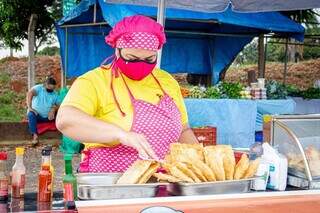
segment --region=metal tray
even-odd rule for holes
[[[222,194],[243,193],[251,192],[250,191],[251,185],[253,180],[257,179],[255,178],[252,178],[248,179],[239,180],[221,181],[212,182],[194,183],[178,183],[170,184],[167,188],[170,194],[172,195],[176,195],[180,196],[183,195],[187,196],[192,195],[203,195]]]
[[[77,176],[78,198],[82,200],[96,200],[115,199],[138,198],[144,198],[153,197],[158,193],[158,187],[168,185],[165,183],[156,183],[138,184],[116,185],[115,183],[121,175],[121,173],[79,173]]]
[[[289,175],[288,174],[287,184],[291,186],[297,187],[303,189],[320,189],[320,181],[318,180],[309,181],[305,178]]]
[[[298,177],[300,178],[307,179],[307,177],[304,171],[299,170],[295,168],[289,167],[288,170],[288,174],[292,174],[290,175]],[[320,180],[320,176],[312,176],[312,179]]]

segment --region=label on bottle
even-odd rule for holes
[[[13,174],[12,179],[12,196],[15,198],[22,198],[24,196],[25,188],[25,174]]]
[[[22,176],[21,174],[20,181],[20,195],[23,196],[24,196],[25,188],[25,174],[23,174]]]
[[[64,193],[64,202],[71,201],[75,200],[74,199],[73,191],[73,187],[72,183],[64,183],[64,189],[63,187]]]
[[[8,181],[7,179],[3,179],[1,180],[0,181],[0,195],[1,197],[8,196]]]

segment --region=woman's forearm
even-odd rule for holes
[[[199,143],[191,128],[187,125],[185,126],[184,126],[180,137],[179,140],[180,143],[192,144]]]
[[[102,143],[110,143],[119,140],[122,136],[126,132],[117,126],[100,120],[93,117],[89,115],[74,107],[68,106],[62,106],[58,111],[56,122],[57,128],[65,135],[75,140],[83,142]]]

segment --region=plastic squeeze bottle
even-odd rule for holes
[[[0,152],[0,201],[7,201],[8,199],[8,177],[6,163],[7,165],[7,153],[5,152]]]
[[[42,160],[41,169],[39,173],[38,180],[38,202],[50,202],[52,197],[52,187],[51,189],[52,183],[52,174],[50,170],[50,151],[43,149],[42,152]]]
[[[73,201],[77,199],[77,183],[76,178],[73,173],[72,164],[72,154],[66,154],[64,155],[65,165],[65,174],[63,178],[63,184],[64,196],[64,200],[65,204],[66,204],[71,201]]]
[[[24,148],[22,147],[17,147],[16,150],[16,160],[14,166],[12,167],[12,171],[11,176],[12,174],[12,180],[11,182],[12,186],[12,190],[11,194],[13,198],[22,198],[24,197],[25,185],[25,174],[26,170],[23,162]]]

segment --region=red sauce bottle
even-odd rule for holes
[[[41,169],[38,176],[38,202],[51,202],[52,194],[52,175],[50,169],[50,152],[47,150],[42,150],[42,160]]]

